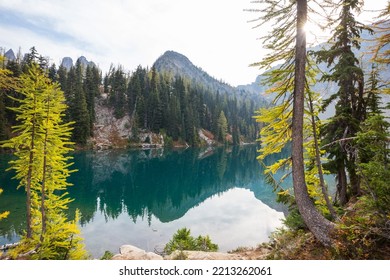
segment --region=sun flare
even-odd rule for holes
[[[306,34],[307,42],[310,44],[317,44],[326,41],[329,36],[328,32],[327,32],[323,30],[316,24],[310,21],[307,21],[303,28]]]

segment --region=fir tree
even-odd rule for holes
[[[92,67],[88,65],[86,69],[86,73],[84,82],[83,84],[86,97],[87,108],[89,113],[89,118],[90,136],[92,136],[93,130],[93,124],[95,120],[95,98],[99,96],[100,95],[99,88],[101,81],[100,74],[99,70],[95,67]]]
[[[218,123],[218,141],[220,141],[223,143],[227,142],[226,141],[226,138],[228,130],[228,125],[226,117],[224,113],[224,111],[220,111],[222,112],[219,115],[217,125]]]
[[[74,121],[74,128],[72,136],[72,140],[78,144],[85,145],[90,135],[90,113],[89,115],[83,84],[83,73],[80,61],[78,60],[76,63],[76,67],[71,67],[68,73],[66,90],[65,95],[67,102],[68,106],[66,114],[67,116],[66,121]]]
[[[326,62],[329,66],[333,66],[329,74],[324,74],[321,80],[336,82],[339,86],[338,92],[331,95],[328,99],[324,101],[324,109],[333,101],[337,99],[335,115],[323,129],[323,134],[325,138],[324,144],[333,142],[337,140],[354,137],[359,130],[359,123],[364,120],[365,110],[365,104],[363,96],[364,78],[363,72],[359,65],[352,48],[360,49],[360,42],[359,38],[364,26],[355,20],[354,11],[359,11],[361,3],[355,0],[344,0],[340,2],[340,14],[334,23],[336,25],[334,35],[330,41],[331,47],[327,50],[323,50],[316,52],[318,62]],[[339,200],[342,205],[346,204],[348,200],[348,194],[357,195],[360,193],[360,184],[359,179],[356,173],[356,158],[357,152],[356,148],[351,141],[342,141],[338,143],[340,144],[328,146],[327,151],[333,161],[328,165],[332,171],[338,173],[338,194]],[[351,188],[348,193],[346,169],[348,172]]]

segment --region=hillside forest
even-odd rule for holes
[[[224,90],[215,90],[206,84],[193,81],[186,76],[175,75],[169,69],[157,71],[154,66],[150,69],[139,66],[133,71],[127,71],[121,66],[112,66],[103,77],[102,71],[93,63],[85,63],[79,58],[74,65],[67,68],[61,64],[57,69],[56,64],[48,65],[48,59],[39,54],[33,46],[26,55],[17,57],[13,60],[2,61],[3,68],[11,73],[11,77],[18,79],[22,73],[27,73],[30,63],[37,63],[47,74],[52,81],[59,83],[61,89],[64,93],[67,106],[65,113],[64,122],[74,122],[73,128],[72,141],[82,147],[88,146],[90,138],[94,136],[95,112],[96,102],[102,103],[104,107],[112,109],[113,115],[117,120],[129,115],[129,120],[126,126],[130,132],[126,137],[128,142],[139,142],[137,136],[139,132],[147,131],[163,135],[168,146],[175,142],[192,146],[205,145],[199,137],[198,129],[205,129],[217,143],[238,145],[243,142],[252,142],[256,139],[259,129],[252,117],[254,111],[266,103],[265,99],[246,98],[241,94],[233,94]],[[19,95],[16,89],[9,88],[5,90],[0,100],[1,115],[0,140],[6,140],[11,136],[10,129],[16,122],[16,114],[11,110],[4,109],[14,106]]]

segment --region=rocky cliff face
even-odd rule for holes
[[[97,149],[120,148],[127,147],[128,143],[128,139],[132,136],[131,129],[132,124],[130,117],[126,115],[120,119],[116,119],[114,116],[114,110],[104,105],[105,99],[103,98],[96,102],[95,109],[96,114],[95,117],[95,121],[93,131],[94,136],[91,140],[94,148]]]
[[[61,66],[65,68],[69,71],[72,66],[73,66],[73,62],[72,58],[68,57],[65,57],[62,59]]]
[[[93,148],[97,150],[115,148],[125,148],[131,146],[148,149],[149,148],[160,148],[164,146],[164,139],[162,135],[146,131],[137,131],[135,136],[134,134],[132,118],[128,115],[118,119],[114,117],[114,109],[106,105],[106,96],[104,93],[101,98],[96,101],[95,110],[95,121],[93,131],[94,137],[92,137],[91,141]],[[131,139],[133,143],[129,143]]]
[[[6,53],[5,51],[4,57],[5,57],[7,61],[15,61],[16,59],[16,57],[13,50],[11,49],[9,49]]]
[[[62,59],[61,66],[66,68],[69,71],[72,66],[74,66],[73,59],[70,57],[65,57]],[[90,61],[89,61],[85,58],[87,57],[81,56],[75,61],[79,61],[82,66],[84,69],[88,66],[96,66],[94,62]]]

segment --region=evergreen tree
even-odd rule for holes
[[[224,111],[221,111],[220,115],[219,113],[218,123],[217,121],[218,127],[218,141],[220,141],[223,143],[227,142],[226,141],[226,138],[228,130],[228,127],[227,120],[225,116]]]
[[[74,129],[73,131],[72,140],[78,144],[85,145],[90,135],[90,116],[87,105],[86,98],[83,86],[83,73],[80,61],[78,60],[75,67],[71,67],[71,68],[68,74],[66,92],[65,96],[67,101],[68,106],[67,113],[67,121],[74,121]]]
[[[53,82],[57,82],[58,81],[58,77],[57,72],[56,65],[53,63],[48,70],[48,76]]]
[[[160,101],[160,84],[159,77],[154,66],[151,70],[150,87],[150,92],[149,99],[147,103],[148,113],[150,125],[150,129],[155,132],[159,132],[160,128],[162,128],[162,109]]]
[[[10,162],[11,168],[17,172],[15,178],[19,180],[19,187],[24,187],[26,191],[27,225],[26,234],[22,238],[20,245],[9,254],[16,258],[19,254],[32,253],[32,258],[47,259],[64,259],[85,257],[85,252],[82,247],[79,231],[74,221],[68,221],[64,212],[70,200],[66,197],[66,193],[60,194],[59,191],[64,191],[68,185],[66,180],[69,175],[69,157],[64,156],[69,152],[70,123],[63,123],[62,118],[65,107],[63,92],[59,88],[59,84],[54,84],[42,71],[37,64],[33,63],[29,66],[29,71],[21,76],[20,92],[25,98],[17,100],[21,105],[11,109],[17,113],[17,119],[20,124],[14,127],[14,137],[4,143],[3,147],[14,149],[16,158]]]
[[[65,67],[61,65],[58,69],[57,73],[58,77],[58,82],[60,85],[62,92],[63,90],[66,95],[67,89],[67,81],[68,73]]]
[[[99,96],[100,94],[99,89],[101,81],[100,74],[99,70],[95,67],[94,66],[92,67],[88,65],[86,69],[86,73],[84,82],[83,84],[86,97],[87,108],[89,113],[89,118],[90,136],[92,136],[93,130],[93,124],[95,120],[95,98]]]
[[[114,114],[117,119],[121,118],[125,115],[127,106],[126,96],[127,86],[127,79],[122,67],[120,65],[117,69],[113,68],[112,70],[112,74],[109,78],[109,84],[110,88],[109,93],[109,103],[114,109]]]
[[[351,0],[344,0],[340,2],[340,15],[335,22],[336,25],[334,34],[330,42],[331,46],[328,50],[322,50],[315,53],[319,62],[327,62],[328,66],[334,65],[329,74],[323,75],[322,80],[336,82],[339,86],[338,92],[331,95],[328,99],[324,101],[324,109],[334,100],[337,99],[335,115],[324,128],[323,133],[325,137],[324,144],[329,143],[343,139],[353,138],[359,130],[359,123],[364,120],[365,110],[365,104],[363,96],[364,80],[364,75],[352,48],[360,49],[360,42],[359,38],[364,26],[355,20],[354,11],[359,11],[361,5],[361,1]],[[357,151],[352,141],[342,141],[335,145],[331,145],[327,150],[332,161],[329,165],[332,171],[338,174],[338,189],[337,191],[340,204],[345,205],[348,201],[348,194],[357,195],[360,193],[360,183],[356,171],[356,159]],[[346,171],[347,169],[351,187],[348,193],[348,188]]]
[[[16,82],[14,77],[12,77],[12,73],[10,70],[6,69],[1,69],[0,67],[0,141],[2,140],[6,140],[8,136],[7,128],[9,125],[9,119],[6,113],[6,107],[10,104],[7,104],[6,95],[7,91],[14,90],[16,86]],[[4,57],[0,56],[0,62],[4,61]]]

